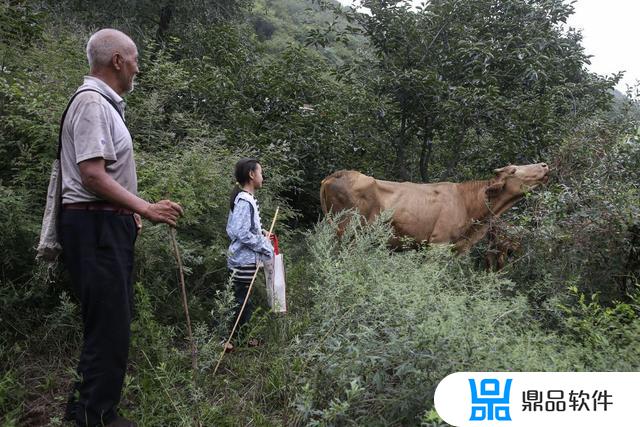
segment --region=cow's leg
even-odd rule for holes
[[[454,249],[458,254],[462,254],[468,252],[471,247],[485,236],[489,228],[488,224],[484,224],[478,223],[471,226],[469,230],[458,240],[454,244]]]
[[[337,235],[339,239],[341,239],[347,226],[350,221],[352,217],[352,214],[346,214],[343,219],[340,220],[337,227]]]

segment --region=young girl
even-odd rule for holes
[[[227,263],[232,279],[237,306],[235,312],[237,316],[247,294],[250,283],[257,269],[258,262],[273,257],[274,250],[266,232],[262,228],[258,203],[254,196],[255,191],[263,186],[262,167],[256,159],[244,158],[236,162],[235,171],[236,185],[232,191],[230,199],[230,210],[226,229],[231,242],[229,247]],[[239,328],[250,319],[253,307],[249,299],[239,323]]]

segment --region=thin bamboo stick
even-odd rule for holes
[[[170,227],[170,233],[175,257],[178,265],[183,307],[185,312],[187,322],[188,332],[191,350],[192,366],[194,378],[197,372],[197,349],[193,337],[190,317],[188,308],[186,290],[182,260],[179,251],[176,236],[176,231],[174,227]]]

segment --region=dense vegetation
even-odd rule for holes
[[[421,10],[381,0],[364,0],[370,15],[342,8],[331,2],[294,0],[192,1],[107,1],[98,9],[92,1],[0,1],[0,364],[0,419],[4,425],[59,425],[82,336],[77,304],[63,270],[36,263],[34,258],[50,164],[55,152],[59,116],[87,70],[84,46],[93,30],[110,25],[133,35],[141,51],[140,74],[128,99],[127,120],[134,137],[141,193],[147,199],[173,198],[186,208],[176,233],[185,266],[191,314],[199,350],[199,372],[192,372],[168,228],[147,223],[137,243],[136,313],[130,364],[121,409],[142,425],[439,425],[432,398],[437,382],[450,372],[496,370],[638,370],[640,361],[640,153],[637,93],[614,98],[611,91],[619,77],[590,74],[579,34],[564,25],[573,8],[565,2],[538,0],[429,1]],[[492,238],[478,245],[468,256],[453,257],[445,247],[391,254],[384,244],[390,231],[384,221],[365,227],[354,221],[342,243],[335,240],[331,223],[319,219],[318,185],[323,177],[340,168],[356,169],[381,178],[431,182],[487,178],[494,167],[540,161],[549,163],[554,174],[548,185],[533,193],[493,225]],[[281,318],[263,310],[254,317],[246,337],[261,337],[266,345],[253,349],[243,348],[225,358],[218,374],[212,375],[230,320],[231,297],[225,271],[227,201],[234,161],[247,154],[260,157],[266,172],[265,188],[259,194],[265,223],[281,207],[277,228],[286,256],[290,313]],[[506,256],[506,267],[498,272],[484,271],[486,257]],[[260,285],[254,298],[265,299]]]

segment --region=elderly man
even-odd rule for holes
[[[140,215],[154,222],[161,222],[174,226],[183,209],[168,199],[152,204],[137,196],[137,180],[131,136],[125,123],[123,95],[132,90],[138,69],[136,45],[128,36],[118,30],[104,29],[92,35],[87,44],[87,56],[91,71],[71,100],[63,117],[61,133],[62,205],[60,228],[64,262],[81,303],[83,326],[83,344],[77,370],[79,377],[68,403],[65,418],[83,426],[130,426],[136,424],[117,415],[116,408],[120,398],[127,364],[133,301],[133,267],[134,243],[141,226]]]

